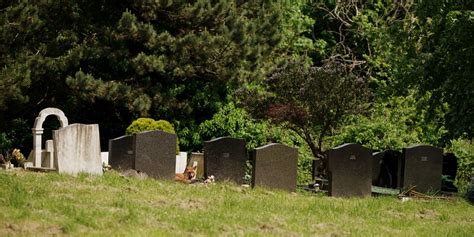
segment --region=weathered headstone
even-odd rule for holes
[[[401,152],[393,150],[386,150],[386,151],[374,153],[373,155],[372,174],[373,174],[372,179],[372,185],[381,187],[390,188],[394,189],[399,187],[398,179],[400,175],[401,171]]]
[[[252,187],[261,186],[278,189],[282,189],[291,192],[296,192],[297,176],[297,159],[298,153],[297,149],[281,144],[270,144],[255,149],[253,156],[253,164]]]
[[[247,160],[247,157],[245,145],[245,140],[241,139],[225,137],[221,137],[213,140],[204,142],[205,175],[207,176],[214,175],[216,181],[230,180],[238,184],[243,183],[243,178],[245,174],[245,164]]]
[[[102,166],[100,154],[100,147],[99,128],[97,124],[88,125],[82,124],[73,124],[66,127],[53,131],[54,151],[57,162],[57,168],[59,173],[77,174],[77,173],[82,172],[102,175]]]
[[[192,154],[191,152],[191,157],[187,166],[191,168],[195,161],[196,162],[197,162],[196,178],[203,178],[204,176],[204,155],[203,153],[193,152]]]
[[[371,195],[372,173],[372,154],[371,150],[358,144],[344,144],[328,151],[327,151],[329,179],[329,195],[337,197],[365,197]]]
[[[177,138],[176,134],[173,134],[161,131],[149,131],[136,134],[133,135],[133,147],[135,158],[135,165],[134,169],[146,173],[148,176],[159,179],[164,179],[173,180],[175,176],[176,164],[176,146]]]
[[[127,135],[112,139],[109,140],[109,165],[114,169],[119,170],[123,170],[134,169],[135,166],[133,146],[133,135]]]
[[[439,148],[427,145],[420,145],[403,149],[403,171],[401,179],[404,188],[411,188],[412,186],[416,186],[415,190],[421,192],[427,192],[431,191],[436,192],[441,190],[441,180],[443,160],[443,150]]]

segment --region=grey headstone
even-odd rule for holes
[[[83,172],[102,175],[102,166],[100,154],[101,150],[100,148],[99,127],[97,124],[88,125],[82,124],[73,124],[57,130],[53,131],[54,151],[57,162],[57,168],[59,173],[63,173],[76,174],[80,172]]]
[[[329,195],[337,197],[365,197],[371,195],[372,173],[372,154],[371,150],[358,144],[344,144],[328,151],[327,151],[329,178]]]
[[[223,137],[204,142],[205,175],[207,176],[214,175],[216,181],[230,180],[238,184],[243,183],[243,179],[245,172],[245,165],[247,158],[245,144],[245,140],[235,138]]]
[[[400,187],[399,182],[399,177],[401,173],[401,152],[393,150],[386,150],[386,151],[374,153],[372,161],[373,161],[372,170],[372,185],[382,187],[395,189]]]
[[[133,136],[131,135],[124,136],[109,140],[109,164],[113,169],[118,170],[123,170],[134,169],[135,163],[134,159],[133,142]]]
[[[172,180],[175,178],[176,162],[176,149],[177,135],[161,131],[149,131],[133,135],[133,147],[135,158],[135,165],[134,169],[146,173],[148,176],[159,179],[165,179]]]
[[[441,180],[443,160],[443,150],[439,148],[427,145],[420,145],[402,149],[403,153],[402,157],[403,161],[403,167],[404,167],[401,180],[404,188],[409,188],[413,186],[416,186],[415,190],[419,192],[427,192],[431,191],[436,192],[441,190]]]
[[[296,192],[297,176],[297,159],[298,153],[297,149],[281,144],[270,144],[258,148],[254,151],[253,158],[253,164],[252,187],[261,186],[278,189],[282,189],[291,192]]]

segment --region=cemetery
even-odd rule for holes
[[[98,185],[106,189],[107,184],[124,178],[138,187],[146,185],[148,189],[166,190],[180,193],[179,189],[190,189],[192,193],[206,193],[210,187],[215,196],[227,191],[219,191],[214,187],[226,187],[240,195],[245,194],[261,199],[265,202],[301,202],[289,193],[318,197],[318,206],[339,203],[340,199],[323,199],[324,196],[347,198],[358,198],[359,202],[373,202],[404,203],[409,199],[412,206],[425,205],[418,200],[440,200],[448,206],[453,205],[457,189],[442,189],[442,175],[450,175],[451,179],[455,179],[457,164],[453,153],[443,154],[442,149],[427,145],[414,146],[405,148],[401,151],[389,150],[374,153],[369,149],[358,144],[343,144],[327,151],[327,177],[314,177],[314,180],[326,179],[327,185],[314,189],[316,182],[303,188],[297,181],[298,164],[298,149],[283,144],[273,143],[259,147],[252,151],[247,151],[245,139],[222,137],[204,142],[203,153],[191,152],[188,161],[186,153],[176,151],[177,135],[159,130],[146,131],[109,139],[107,152],[101,151],[98,124],[68,124],[68,119],[62,111],[56,108],[46,108],[40,112],[32,129],[34,137],[34,147],[27,160],[19,150],[15,150],[15,157],[23,157],[19,167],[2,165],[7,173],[0,173],[3,178],[13,178],[6,174],[45,174],[64,181],[83,177],[91,183],[91,188]],[[54,116],[60,121],[61,127],[52,131],[54,139],[41,142],[42,122],[49,116]],[[184,197],[180,194],[180,198],[189,199],[191,209],[212,205],[209,201],[215,198],[209,196],[193,205],[194,197]],[[67,233],[71,230],[40,230],[50,234]],[[27,229],[18,225],[14,225],[7,228],[18,229],[25,233],[32,233]],[[341,233],[331,228],[326,228],[328,232]],[[246,168],[249,163],[252,167],[250,173]],[[190,185],[183,186],[174,180]],[[472,207],[468,207],[468,213],[472,213]],[[250,181],[245,179],[246,175],[251,177]],[[166,188],[158,182],[165,182]],[[285,234],[272,231],[268,233]],[[94,197],[101,202],[102,198]],[[268,200],[268,192],[272,200]],[[214,230],[206,230],[208,234]],[[44,175],[37,178],[45,179]],[[56,176],[64,173],[66,176]],[[19,205],[28,201],[24,200]]]
[[[264,0],[242,1],[188,1],[166,0],[144,1],[45,1],[8,0],[0,2],[0,236],[474,236],[474,61],[474,3],[470,1],[270,1]]]

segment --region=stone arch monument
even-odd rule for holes
[[[32,129],[33,137],[33,161],[35,167],[41,167],[42,161],[41,162],[42,144],[42,135],[44,130],[43,127],[43,123],[48,116],[52,115],[56,116],[59,121],[62,129],[68,125],[68,120],[63,111],[59,109],[55,108],[47,108],[42,110],[36,118],[34,125]],[[52,168],[52,164],[50,164],[50,168]],[[53,158],[50,162],[52,163]]]

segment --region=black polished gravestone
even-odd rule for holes
[[[208,141],[204,142],[204,160],[205,164],[204,169],[205,176],[214,175],[216,181],[230,180],[238,184],[243,183],[243,178],[245,174],[245,166],[247,159],[247,155],[245,145],[245,140],[241,139],[225,137],[221,137]]]
[[[173,180],[175,177],[176,155],[176,142],[177,138],[175,134],[172,134],[161,131],[149,131],[109,140],[109,162],[112,168],[120,170],[134,169],[138,171],[145,172],[148,176],[159,179]]]
[[[177,135],[161,131],[150,131],[148,132],[134,134],[134,138],[135,164],[135,169],[144,172],[153,178],[173,180],[175,178],[176,166],[176,151]]]
[[[373,153],[372,176],[372,185],[382,187],[395,189],[400,187],[398,180],[402,168],[401,163],[401,152],[393,150],[385,150],[387,151]]]
[[[297,183],[297,165],[298,149],[281,144],[274,143],[257,148],[253,153],[253,164],[252,183],[252,187],[259,186],[285,190],[291,192],[295,192]]]
[[[342,145],[327,151],[329,178],[329,195],[337,197],[364,197],[371,196],[372,172],[372,154],[371,150],[358,144],[344,144]]]
[[[109,164],[113,169],[120,170],[134,169],[135,164],[134,164],[133,135],[122,136],[114,139],[109,139]]]
[[[443,150],[439,148],[427,145],[420,145],[403,149],[402,162],[403,167],[400,182],[403,188],[410,188],[416,185],[415,190],[421,192],[430,192],[428,191],[436,192],[441,190],[441,182],[443,159]]]
[[[457,168],[458,164],[457,161],[457,157],[452,153],[446,153],[444,154],[443,155],[443,164],[442,173],[443,177],[442,182],[442,191],[454,192],[458,192],[458,188],[454,185],[454,181],[456,177],[457,173]]]

